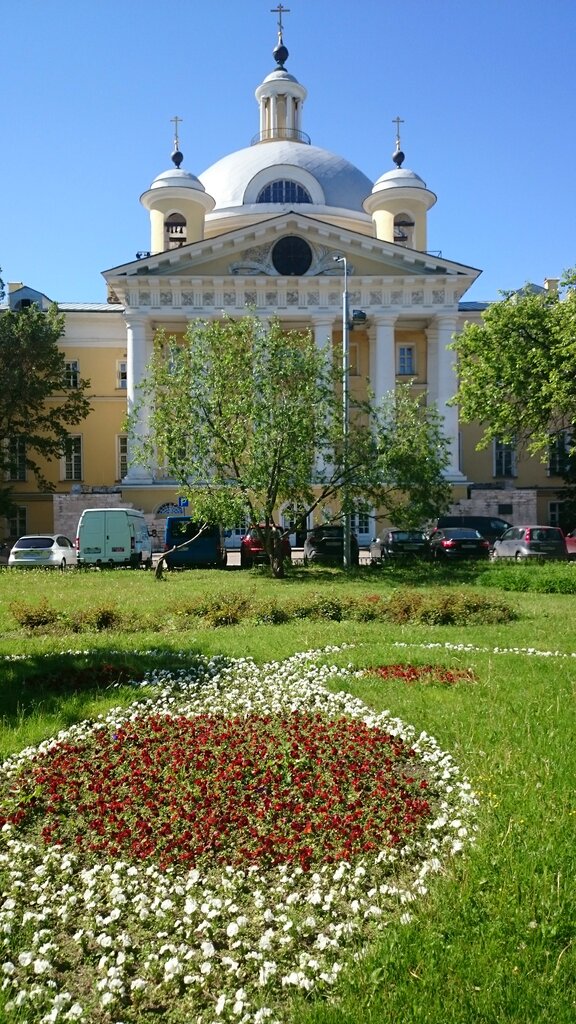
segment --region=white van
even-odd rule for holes
[[[144,567],[149,568],[152,564],[152,554],[151,539],[143,512],[135,509],[115,508],[87,509],[82,512],[78,524],[76,542],[77,562],[79,566],[128,566],[133,568]]]

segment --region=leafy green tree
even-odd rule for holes
[[[304,523],[309,514],[320,508],[328,519],[375,507],[398,523],[418,523],[447,506],[449,490],[442,473],[447,464],[447,448],[437,413],[411,397],[408,388],[399,389],[378,407],[370,401],[350,400],[349,429],[344,433],[342,407],[342,360],[316,347],[310,332],[284,331],[278,319],[265,323],[250,315],[237,320],[191,321],[183,343],[159,333],[137,405],[128,421],[132,456],[150,467],[164,461],[188,500],[192,517],[231,525],[246,518],[262,526],[263,538],[275,576],[283,574],[281,538],[273,519],[280,506],[293,521]],[[139,436],[138,423],[147,418],[147,436]]]
[[[34,305],[19,311],[0,311],[0,365],[2,369],[2,386],[0,390],[0,475],[5,479],[15,478],[23,459],[27,471],[32,473],[39,488],[53,491],[54,486],[45,476],[40,462],[59,458],[66,452],[69,441],[69,428],[78,425],[88,414],[90,405],[85,393],[90,381],[80,379],[71,388],[64,355],[58,347],[58,340],[64,332],[64,318],[53,305],[46,313]],[[12,487],[6,486],[0,492],[0,515],[10,515]]]
[[[459,384],[453,403],[458,405],[462,420],[479,422],[484,430],[479,447],[485,447],[496,437],[534,455],[539,454],[545,459],[552,433],[572,428],[576,421],[576,312],[575,271],[565,274],[559,291],[536,292],[528,286],[520,293],[512,292],[504,293],[503,299],[489,306],[482,316],[482,325],[469,323],[450,346],[457,352]]]

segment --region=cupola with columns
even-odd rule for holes
[[[256,90],[255,95],[260,107],[260,132],[253,140],[253,144],[283,139],[298,142],[310,143],[310,138],[301,130],[302,108],[308,92],[285,67],[289,52],[283,41],[282,12],[287,9],[280,3],[273,13],[278,13],[278,41],[273,53],[276,64],[275,69]]]
[[[171,157],[174,167],[163,172],[155,178],[150,187],[140,198],[141,204],[150,211],[151,233],[150,253],[155,254],[193,242],[200,241],[204,238],[205,216],[214,208],[215,200],[207,194],[205,188],[197,177],[181,168],[183,156],[179,148],[178,125],[181,119],[174,116],[173,121],[175,125],[174,148]]]
[[[436,203],[436,195],[427,188],[425,182],[413,171],[402,167],[405,157],[400,144],[400,125],[403,121],[398,117],[393,120],[396,125],[396,149],[392,158],[396,166],[394,170],[388,171],[377,180],[370,195],[366,198],[363,205],[366,212],[372,216],[375,236],[383,241],[393,242],[423,252],[427,251],[427,211]]]

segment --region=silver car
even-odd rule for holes
[[[39,534],[20,537],[13,546],[8,557],[8,567],[55,567],[63,570],[70,566],[76,566],[77,558],[75,546],[70,539],[62,535]]]
[[[496,539],[491,554],[491,559],[507,558],[519,561],[534,559],[541,561],[553,559],[567,559],[566,543],[562,531],[555,527],[536,525],[514,526],[505,531],[500,538]]]

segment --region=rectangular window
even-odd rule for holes
[[[68,447],[62,462],[62,478],[67,481],[81,481],[83,476],[82,468],[82,437],[79,435],[69,437]]]
[[[127,387],[127,360],[118,360],[116,366],[117,367],[116,374],[116,388],[125,390]]]
[[[352,514],[350,518],[351,528],[357,535],[364,535],[370,533],[370,516],[366,513],[355,513],[357,514]]]
[[[127,476],[128,470],[128,439],[127,435],[117,435],[117,479],[120,480]]]
[[[410,345],[402,345],[398,347],[397,360],[398,367],[397,372],[400,375],[415,375],[416,371],[415,366],[415,353],[414,346]]]
[[[66,361],[67,387],[72,388],[77,388],[79,384],[79,364],[78,360]]]
[[[24,439],[15,437],[10,439],[8,446],[8,463],[7,480],[14,481],[26,481],[26,451]]]
[[[558,501],[550,501],[548,506],[549,508],[549,525],[557,527],[561,526],[562,514],[561,516],[562,507],[562,503]]]
[[[511,443],[504,442],[499,439],[495,439],[494,444],[494,476],[508,478],[516,476],[516,461],[515,446]]]
[[[9,527],[9,536],[18,538],[27,534],[27,510],[25,506],[21,506],[16,508],[14,515],[9,517],[8,521]]]
[[[573,442],[572,431],[562,430],[550,435],[549,446],[548,469],[548,475],[552,475],[565,476],[570,468],[570,450]]]

